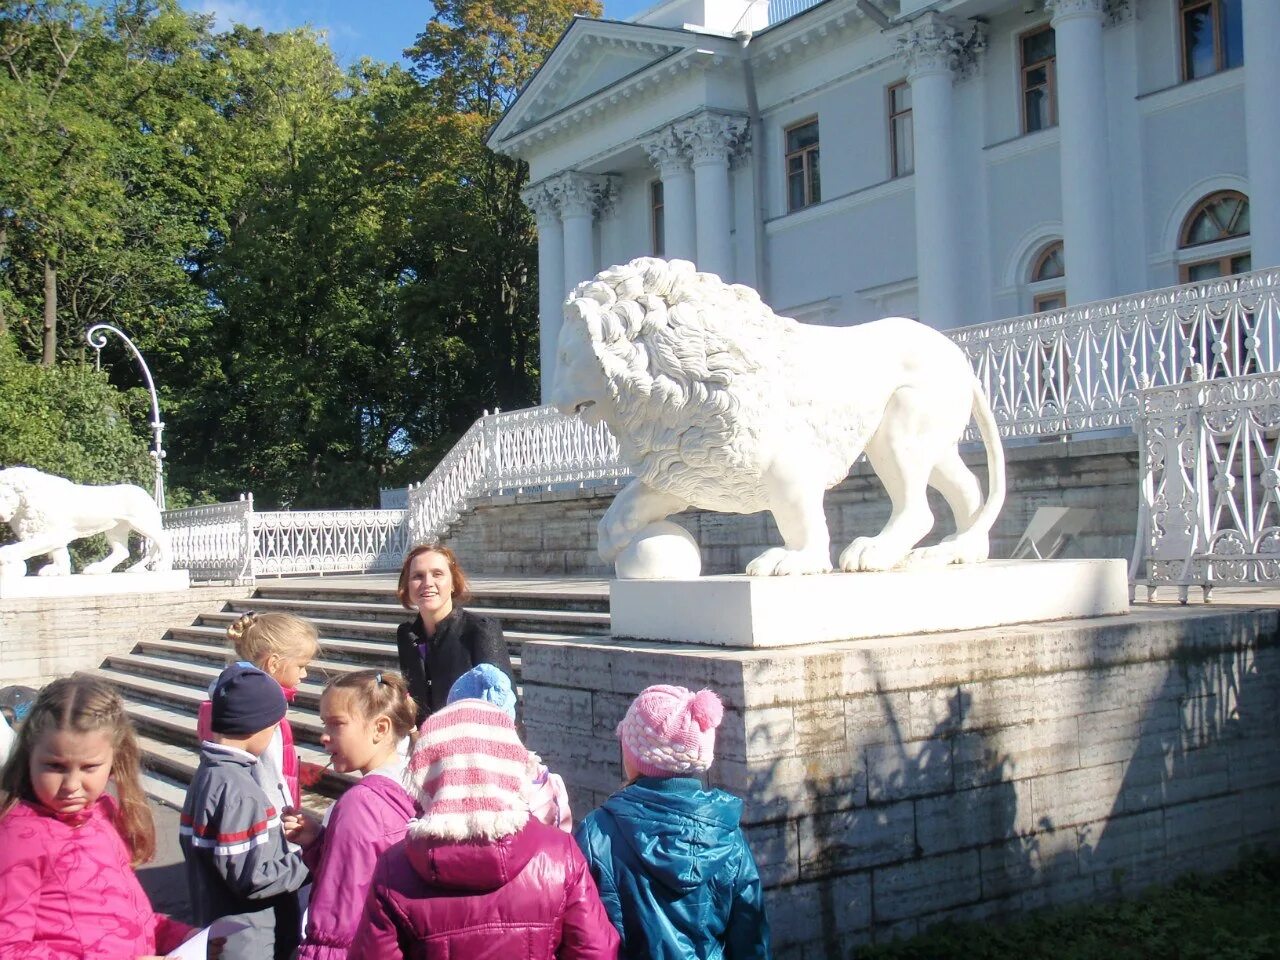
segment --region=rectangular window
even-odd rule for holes
[[[1052,28],[1047,26],[1023,35],[1020,40],[1023,133],[1029,133],[1049,128],[1057,125],[1056,106],[1056,52],[1055,35]]]
[[[821,197],[819,153],[819,130],[817,119],[786,129],[786,165],[789,212],[820,202]]]
[[[1180,0],[1180,24],[1182,44],[1182,76],[1184,81],[1195,79],[1243,64],[1243,41],[1241,0]]]
[[[650,183],[649,195],[650,201],[651,239],[652,255],[656,257],[665,257],[664,186],[662,180],[656,180]]]
[[[914,170],[914,154],[911,89],[908,83],[904,81],[891,85],[888,89],[889,128],[891,157],[891,175],[895,178],[911,174]]]
[[[1066,300],[1065,293],[1060,291],[1037,294],[1033,301],[1033,312],[1038,313],[1061,309],[1066,306]]]

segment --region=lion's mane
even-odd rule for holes
[[[697,272],[692,262],[641,258],[601,273],[572,291],[565,322],[583,321],[618,417],[623,456],[642,481],[692,501],[704,502],[711,490],[740,505],[756,500],[757,490],[725,487],[749,483],[761,474],[760,437],[772,405],[786,400],[780,382],[787,364],[779,364],[799,326],[794,320],[777,316],[749,286],[726,284],[717,275]]]
[[[47,484],[42,486],[39,481],[44,477],[32,468],[17,467],[0,470],[0,520],[6,513],[10,514],[7,522],[14,534],[21,539],[29,539],[53,527],[53,519],[50,509],[57,501],[57,497],[48,495]]]

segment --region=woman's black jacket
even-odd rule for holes
[[[397,648],[400,670],[418,707],[417,723],[445,705],[448,693],[456,679],[477,664],[487,662],[499,667],[515,683],[512,667],[500,622],[493,618],[475,614],[456,606],[451,613],[438,624],[434,634],[428,638],[420,617],[398,625]]]

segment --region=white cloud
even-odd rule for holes
[[[233,24],[239,23],[252,27],[259,27],[271,32],[280,31],[288,28],[275,11],[249,0],[194,0],[187,5],[193,12],[214,17],[214,30],[219,31],[230,30]]]

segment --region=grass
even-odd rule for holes
[[[1212,876],[1188,875],[1168,887],[1153,888],[1138,898],[1095,905],[1048,910],[1009,924],[944,924],[910,940],[864,948],[856,953],[858,960],[1054,960],[1271,960],[1280,956],[1280,857],[1253,857],[1232,871]]]

